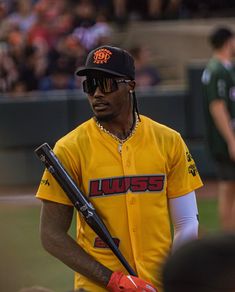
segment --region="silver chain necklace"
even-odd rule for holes
[[[133,133],[135,133],[139,123],[139,119],[137,113],[135,113],[135,124],[128,136],[124,139],[120,139],[120,138],[113,134],[102,126],[98,121],[96,118],[94,118],[96,123],[96,124],[100,130],[112,137],[112,138],[118,142],[118,151],[121,155],[122,149],[122,147],[124,143],[125,142],[135,134]]]

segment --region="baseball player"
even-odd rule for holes
[[[139,114],[135,92],[135,73],[134,60],[128,52],[117,47],[103,46],[90,52],[87,58],[85,67],[79,68],[75,74],[86,77],[83,83],[83,90],[87,94],[90,105],[94,113],[94,117],[80,125],[57,142],[54,148],[55,153],[83,192],[87,195],[108,228],[120,250],[139,277],[130,276],[110,250],[77,213],[77,235],[75,241],[68,233],[73,214],[72,204],[50,173],[46,169],[36,196],[42,200],[41,225],[41,240],[45,249],[75,271],[75,289],[82,288],[88,291],[102,292],[107,291],[161,291],[161,265],[170,250],[174,250],[184,242],[197,237],[198,230],[197,209],[195,189],[201,187],[202,183],[193,159],[186,145],[178,132]],[[174,227],[174,234],[172,243],[171,220]]]
[[[235,54],[235,35],[233,31],[226,27],[218,27],[210,34],[209,39],[213,53],[203,73],[202,78],[204,97],[206,128],[206,134],[208,145],[208,150],[215,161],[216,169],[216,175],[218,178],[218,190],[219,214],[221,226],[224,230],[231,231],[235,231],[235,69],[232,61]]]

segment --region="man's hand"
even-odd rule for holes
[[[108,291],[113,292],[135,292],[133,291],[140,292],[157,292],[157,289],[151,284],[137,277],[126,275],[122,272],[114,272],[111,277],[109,282],[107,286]]]

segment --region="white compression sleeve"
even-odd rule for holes
[[[171,218],[174,229],[174,234],[172,250],[174,253],[174,250],[184,243],[190,240],[198,238],[198,228],[199,224],[198,219],[198,211],[195,192],[194,191],[180,197],[172,199],[169,199],[169,205]]]

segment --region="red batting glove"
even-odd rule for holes
[[[111,276],[110,280],[107,286],[108,291],[113,292],[135,292],[133,291],[140,292],[157,292],[157,289],[151,284],[137,277],[129,275],[126,275],[122,272],[114,272]]]

